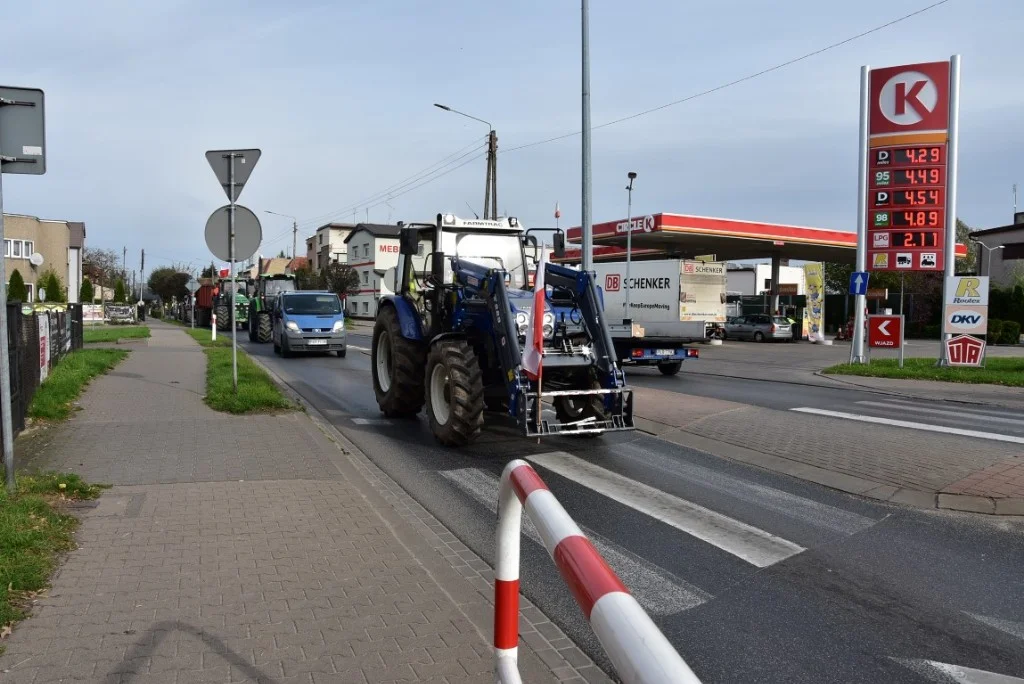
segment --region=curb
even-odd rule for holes
[[[381,505],[387,505],[418,532],[421,539],[437,553],[441,561],[463,578],[482,596],[491,609],[486,615],[463,613],[485,637],[485,642],[492,643],[494,595],[494,574],[492,566],[465,545],[442,523],[413,498],[327,419],[321,412],[257,357],[250,353],[249,358],[267,374],[281,390],[301,407],[312,422],[339,450],[382,499]],[[614,681],[526,596],[520,594],[519,632],[521,641],[529,645],[558,682],[575,683],[580,681],[608,684]],[[521,662],[524,674],[529,675],[525,663]],[[456,602],[459,609],[463,611],[464,606]]]
[[[778,473],[847,493],[887,503],[898,504],[920,509],[945,510],[1001,516],[1024,516],[1024,497],[997,498],[929,491],[901,487],[827,469],[782,457],[764,453],[741,446],[714,440],[686,432],[683,428],[668,425],[637,416],[635,422],[638,430],[659,439],[709,455],[754,466],[770,472]]]
[[[993,406],[1003,408],[1020,409],[1019,405],[994,401],[984,401],[968,399],[962,399],[939,397],[932,397],[893,390],[888,390],[858,383],[849,379],[857,376],[826,375],[820,371],[814,371],[814,375],[857,388],[863,391],[928,401],[942,401],[947,403],[980,406]],[[972,385],[964,382],[966,388]],[[811,385],[815,387],[824,385]]]

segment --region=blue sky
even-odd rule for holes
[[[365,200],[478,140],[481,150],[487,127],[431,106],[439,101],[494,123],[502,150],[580,129],[579,2],[530,0],[511,2],[360,0],[302,2],[167,0],[160,2],[35,0],[0,5],[0,25],[5,25],[3,83],[43,88],[47,95],[48,174],[4,177],[4,208],[10,212],[86,221],[89,245],[129,250],[129,268],[146,247],[147,269],[173,261],[209,262],[202,234],[207,216],[226,201],[203,157],[207,149],[258,147],[264,152],[240,200],[261,215],[267,255],[292,245],[288,220],[261,213],[266,209],[300,217],[300,239],[323,220],[366,219]],[[1024,3],[1019,0],[954,0],[885,30],[755,80],[593,133],[594,221],[625,216],[625,172],[638,171],[634,195],[635,213],[676,212],[853,230],[856,202],[858,72],[860,65],[885,66],[963,56],[960,216],[973,226],[988,227],[1011,222],[1011,184],[1024,184],[1024,61],[1018,45],[1024,30]],[[594,125],[673,101],[833,43],[930,4],[930,0],[860,0],[854,3],[813,0],[685,2],[663,0],[591,1],[592,113]],[[551,226],[555,201],[561,204],[563,226],[578,224],[580,215],[580,136],[499,155],[499,207],[531,226]],[[370,221],[428,220],[439,211],[482,211],[484,160],[478,159],[427,184],[369,209]]]

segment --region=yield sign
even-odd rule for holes
[[[206,152],[206,157],[217,178],[231,203],[236,202],[253,169],[261,155],[261,151],[257,149],[238,149],[234,150],[213,150]],[[233,185],[231,176],[233,171]]]
[[[868,320],[868,346],[874,348],[880,348],[897,349],[901,347],[903,338],[902,331],[902,316],[896,315],[869,315]]]

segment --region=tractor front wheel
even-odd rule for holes
[[[371,349],[371,369],[376,400],[382,412],[389,417],[413,416],[422,409],[424,402],[424,379],[425,355],[422,343],[402,337],[397,311],[391,306],[386,306],[379,313],[374,328]]]
[[[472,348],[465,340],[449,339],[437,343],[431,348],[427,363],[426,374],[427,389],[426,398],[430,427],[436,439],[443,445],[457,447],[467,445],[479,436],[483,424],[484,392],[481,367]]]
[[[272,322],[269,312],[264,311],[257,313],[256,340],[261,343],[265,343],[271,341],[272,335]]]
[[[228,306],[222,305],[217,305],[214,311],[217,321],[217,330],[224,331],[230,330],[231,322],[231,312]]]
[[[573,423],[591,418],[596,421],[606,421],[608,417],[604,404],[604,395],[571,395],[569,396],[558,396],[554,398],[553,404],[557,420],[562,424]],[[576,436],[595,437],[601,433],[582,433]],[[599,383],[593,381],[590,386],[595,389],[600,387]]]

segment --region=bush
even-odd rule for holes
[[[163,319],[163,313],[160,307],[154,307],[149,314],[152,318],[157,319]]]
[[[989,344],[999,344],[1001,339],[1004,323],[1004,321],[997,319],[989,319],[987,329],[986,339]]]
[[[79,301],[83,303],[87,303],[92,301],[94,296],[94,289],[88,277],[83,279],[83,281],[80,290]]]
[[[1002,328],[1001,335],[999,339],[1002,344],[1014,345],[1019,344],[1020,339],[1021,325],[1015,321],[1004,321],[1002,324]]]
[[[923,326],[922,333],[922,338],[936,340],[940,339],[941,326],[937,324]]]
[[[7,296],[9,301],[14,301],[25,302],[28,297],[27,289],[22,276],[18,270],[14,269],[10,277]]]
[[[118,278],[115,285],[113,299],[114,303],[122,304],[126,302],[126,295],[124,281]]]

